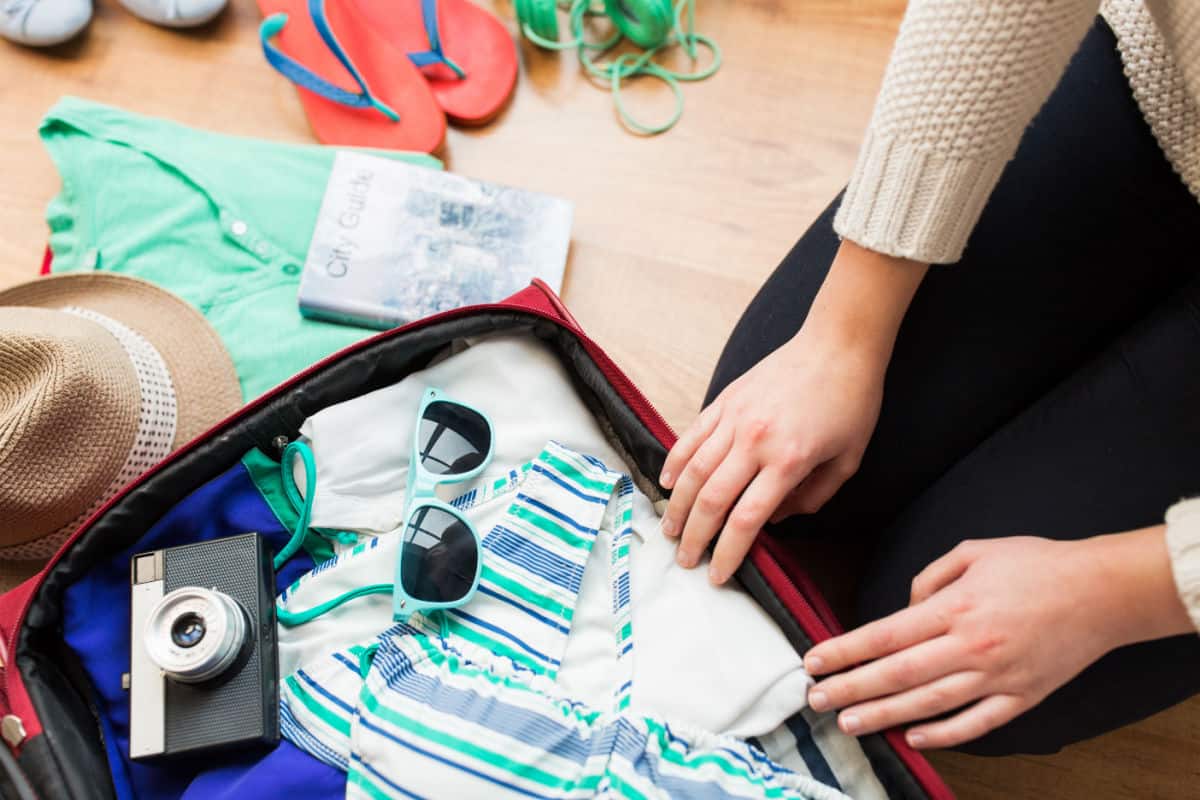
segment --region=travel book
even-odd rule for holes
[[[574,208],[568,201],[548,195],[469,179],[461,176],[352,151],[337,152],[309,249],[299,290],[300,312],[309,317],[385,330],[448,309],[474,304],[497,302],[522,289],[536,276],[560,292],[567,256]]]

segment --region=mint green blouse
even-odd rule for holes
[[[61,175],[62,188],[48,208],[53,273],[104,270],[138,276],[170,290],[200,309],[222,337],[238,372],[244,397],[248,401],[318,360],[372,333],[368,330],[306,319],[299,314],[296,298],[300,275],[336,150],[325,146],[286,144],[213,133],[67,96],[48,111],[39,132]],[[424,155],[371,150],[372,154],[440,168],[439,160]]]

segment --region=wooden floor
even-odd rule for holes
[[[514,101],[502,117],[486,129],[450,132],[444,154],[450,168],[467,175],[560,194],[576,202],[576,225],[564,297],[577,316],[678,428],[695,414],[722,343],[754,290],[847,178],[904,4],[901,0],[704,0],[698,16],[701,30],[714,34],[725,50],[726,65],[715,79],[686,87],[687,110],[677,130],[651,140],[632,136],[617,127],[608,95],[581,78],[572,59],[522,47],[522,77]],[[254,0],[234,0],[234,7],[205,30],[183,34],[156,29],[126,14],[113,0],[100,0],[95,22],[80,41],[48,53],[0,45],[0,287],[34,277],[45,241],[44,207],[57,188],[57,177],[35,134],[40,116],[61,94],[75,94],[218,131],[290,141],[311,140],[293,89],[265,65],[257,44]],[[981,760],[947,753],[933,760],[962,798],[1188,798],[1200,796],[1200,703],[1194,702],[1132,728],[1051,757]],[[631,93],[632,105],[645,114],[664,112],[669,98],[661,87],[649,85]],[[504,19],[512,18],[508,1],[494,5]]]

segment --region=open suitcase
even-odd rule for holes
[[[139,478],[81,526],[40,574],[0,598],[0,655],[3,659],[0,732],[7,746],[0,748],[0,797],[107,798],[120,794],[109,765],[114,737],[93,703],[94,690],[63,635],[64,592],[99,564],[135,547],[143,533],[185,497],[234,466],[250,448],[279,453],[279,442],[294,439],[303,420],[320,409],[393,383],[421,368],[453,342],[496,333],[517,333],[537,338],[553,352],[575,384],[575,389],[643,476],[656,476],[675,435],[645,397],[585,333],[548,286],[537,283],[502,303],[454,310],[369,338],[313,366],[231,416]],[[768,532],[761,537],[736,577],[800,653],[837,630],[837,622],[799,562]],[[906,800],[930,800],[953,797],[931,766],[894,731],[860,738],[861,754],[886,796]]]

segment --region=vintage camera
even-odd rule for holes
[[[256,532],[134,555],[131,561],[132,619],[130,689],[130,758],[139,759],[198,754],[226,748],[276,744],[279,738],[278,657],[275,633],[275,586],[271,555],[265,540]]]

